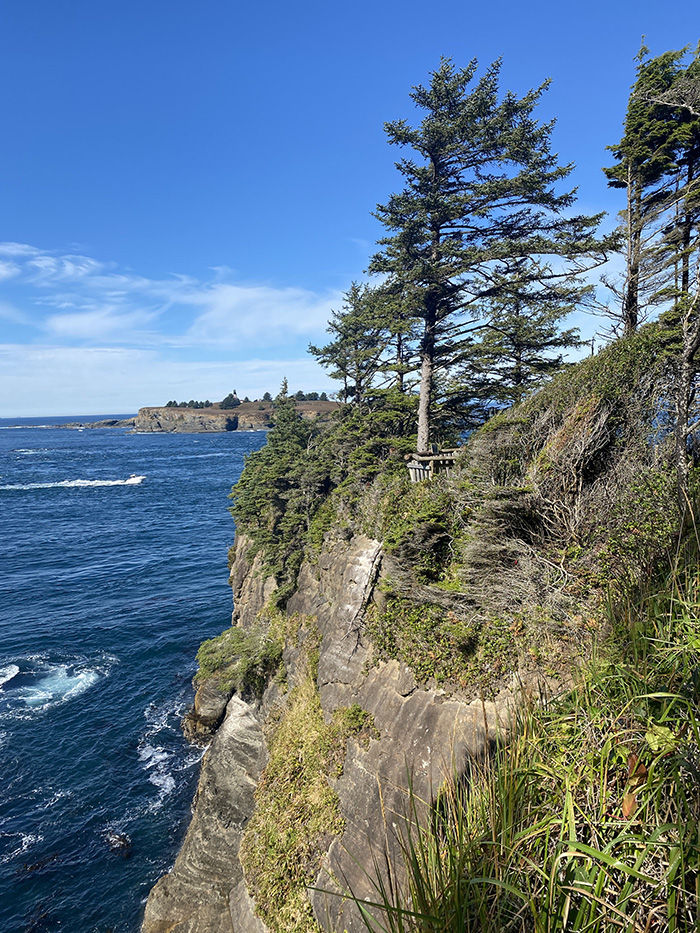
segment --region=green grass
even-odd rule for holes
[[[228,629],[215,638],[203,642],[197,653],[198,671],[195,677],[195,685],[214,677],[223,693],[233,688],[242,695],[260,698],[271,677],[280,669],[282,662],[282,640],[273,627],[259,625],[250,630],[234,627]]]
[[[241,848],[241,858],[248,886],[255,898],[256,911],[273,933],[311,933],[318,930],[307,895],[307,887],[314,883],[330,838],[342,832],[345,823],[339,812],[337,796],[328,778],[341,776],[348,736],[355,734],[363,745],[378,736],[371,715],[358,705],[336,710],[331,721],[325,722],[316,685],[316,671],[312,649],[303,679],[291,692],[286,706],[269,737],[269,760],[255,793],[256,810],[246,829]]]
[[[665,931],[683,933],[697,930],[700,860],[700,578],[696,547],[691,548],[657,588],[613,611],[613,635],[582,676],[580,686],[563,698],[522,709],[511,733],[486,765],[475,767],[468,777],[448,780],[437,801],[428,806],[412,798],[402,834],[401,858],[387,870],[369,871],[376,893],[375,903],[357,902],[369,930],[396,933],[466,933],[470,931],[528,933]]]

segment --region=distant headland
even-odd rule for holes
[[[268,430],[274,422],[275,412],[275,402],[268,392],[262,399],[240,401],[234,392],[220,402],[169,402],[163,406],[148,406],[140,408],[136,416],[123,419],[107,419],[98,421],[68,422],[57,427],[76,429],[98,428],[125,428],[137,433],[204,433],[259,430]],[[338,402],[328,400],[325,394],[299,392],[292,398],[301,417],[307,419],[313,419],[327,417],[340,406]]]

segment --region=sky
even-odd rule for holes
[[[462,67],[475,57],[482,67],[502,57],[501,86],[518,94],[552,79],[536,114],[544,121],[557,119],[552,142],[563,163],[576,162],[571,181],[578,189],[577,212],[607,211],[608,230],[622,206],[621,192],[608,189],[600,167],[612,163],[605,147],[618,142],[642,34],[653,55],[700,40],[700,8],[688,2],[682,15],[663,15],[659,3],[648,0],[594,0],[584,3],[447,0],[356,0],[352,3],[267,0],[255,4],[221,0],[8,0],[0,10],[0,79],[2,83],[0,167],[0,417],[125,413],[173,399],[220,399],[233,390],[253,398],[277,389],[285,375],[293,392],[337,388],[306,351],[308,343],[323,344],[328,318],[353,280],[361,280],[382,229],[371,212],[401,185],[394,164],[399,152],[385,142],[384,121],[417,116],[408,95],[446,56]],[[597,319],[579,319],[585,337],[604,325]]]

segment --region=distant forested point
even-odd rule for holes
[[[241,400],[235,390],[219,402],[212,402],[208,399],[204,401],[193,400],[183,401],[169,400],[164,407],[169,408],[178,408],[201,409],[211,408],[228,409],[235,408],[242,404],[261,403],[267,402],[272,405],[274,401],[270,392],[265,392],[260,399],[256,398],[252,399],[247,395]],[[314,391],[306,392],[300,390],[290,397],[296,401],[329,401],[326,391],[318,392]]]

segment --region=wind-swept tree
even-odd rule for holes
[[[403,389],[403,380],[411,365],[407,363],[410,322],[395,294],[390,289],[353,283],[345,296],[341,310],[333,312],[327,331],[335,338],[321,348],[310,344],[309,350],[329,371],[330,376],[341,381],[343,386],[339,393],[340,400],[360,406],[364,403],[368,392],[378,378],[384,383],[387,372],[394,373],[399,386]]]
[[[620,303],[619,312],[611,315],[620,320],[625,334],[630,334],[664,299],[664,264],[657,250],[667,221],[667,213],[675,198],[670,176],[674,168],[679,122],[673,108],[665,101],[683,71],[681,62],[686,50],[670,51],[649,60],[649,49],[643,44],[638,55],[637,77],[631,91],[624,126],[624,135],[619,143],[610,147],[617,164],[603,170],[611,187],[626,190],[627,205],[622,213],[621,241],[625,257],[625,272],[620,284],[605,280]]]
[[[550,150],[551,123],[539,124],[532,115],[547,83],[521,97],[499,91],[500,62],[493,63],[476,83],[477,62],[462,70],[444,59],[427,87],[415,87],[410,96],[422,112],[422,120],[416,127],[403,120],[385,124],[390,143],[412,149],[415,155],[401,159],[396,165],[405,180],[403,189],[377,208],[376,215],[389,232],[378,244],[383,248],[371,259],[370,272],[387,274],[412,297],[413,311],[421,323],[419,350],[421,369],[418,420],[418,451],[429,448],[431,407],[436,371],[452,365],[463,347],[465,322],[475,317],[484,298],[496,295],[503,279],[526,257],[558,256],[562,276],[602,258],[602,244],[594,236],[599,217],[566,216],[574,200],[573,192],[558,193],[555,186],[570,174],[572,165],[560,165]],[[538,264],[534,262],[529,269],[537,276]]]
[[[549,269],[540,265],[538,270],[529,269],[532,260],[522,260],[487,303],[484,319],[474,330],[474,341],[467,349],[462,367],[456,382],[459,391],[468,391],[472,405],[478,402],[482,408],[515,404],[523,400],[524,396],[562,367],[564,349],[580,345],[577,328],[562,329],[562,321],[583,302],[591,288],[574,280],[570,282],[556,278],[548,282]],[[527,283],[520,288],[520,281]]]

